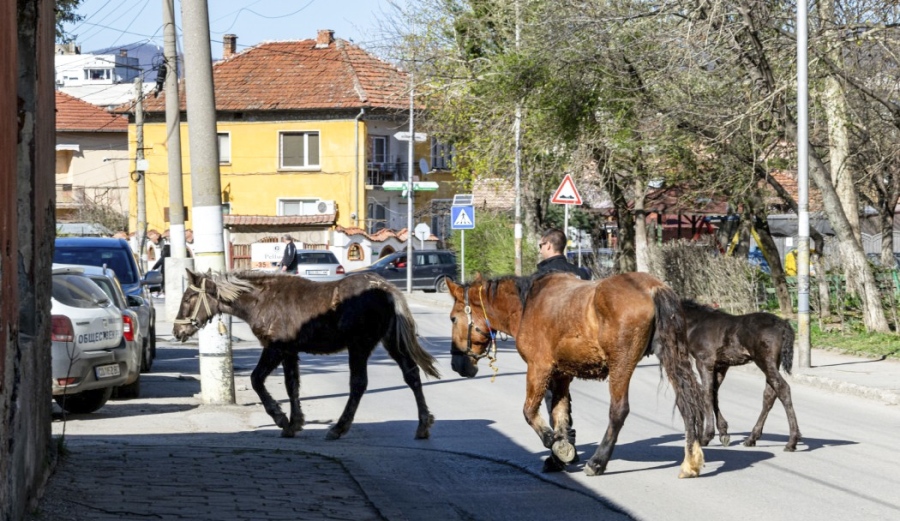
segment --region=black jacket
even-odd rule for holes
[[[590,275],[585,268],[580,268],[568,262],[568,261],[564,255],[560,254],[546,259],[537,264],[537,272],[540,274],[555,271],[559,271],[572,273],[584,280],[590,280]]]
[[[283,258],[280,264],[282,266],[286,266],[286,271],[290,273],[297,273],[298,260],[296,254],[296,247],[293,241],[286,243],[284,251]]]

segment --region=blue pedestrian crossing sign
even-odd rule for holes
[[[470,206],[451,206],[451,229],[465,230],[468,229],[474,229],[475,225],[475,221],[474,206],[468,205]]]

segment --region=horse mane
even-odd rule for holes
[[[521,303],[524,309],[529,295],[533,287],[535,280],[541,278],[544,274],[532,275],[526,276],[504,275],[496,278],[485,280],[481,283],[490,300],[496,298],[500,285],[505,282],[510,281],[514,283]]]
[[[257,286],[256,282],[278,276],[263,272],[255,271],[241,271],[237,272],[215,273],[209,278],[215,283],[217,290],[217,296],[222,302],[232,303],[241,295],[246,292],[254,290]]]
[[[724,312],[720,310],[704,304],[699,303],[691,299],[684,298],[681,302],[682,307],[686,310],[699,311],[710,313],[717,313],[724,314]]]

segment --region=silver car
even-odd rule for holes
[[[325,250],[297,250],[296,257],[298,261],[297,274],[308,279],[321,282],[339,280],[345,276],[345,269],[339,262],[336,256],[331,251]]]
[[[55,401],[65,410],[71,413],[91,413],[102,407],[112,395],[113,389],[133,383],[139,376],[139,361],[133,341],[130,345],[125,336],[125,319],[120,309],[115,306],[107,295],[78,267],[55,265],[52,272],[51,321],[52,394]]]

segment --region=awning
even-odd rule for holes
[[[80,152],[80,144],[56,144],[56,151],[69,151]]]

